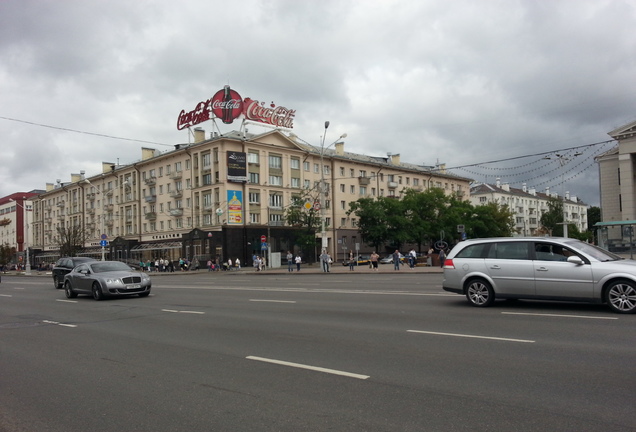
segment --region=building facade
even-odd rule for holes
[[[549,234],[542,231],[540,220],[542,215],[549,210],[548,204],[550,198],[557,198],[563,200],[564,210],[564,219],[571,224],[575,224],[580,232],[588,229],[587,212],[587,205],[578,201],[577,197],[571,196],[569,192],[565,192],[565,197],[560,197],[555,193],[551,193],[548,187],[544,193],[538,192],[533,188],[529,188],[524,184],[521,189],[513,188],[497,179],[496,184],[481,184],[473,185],[470,190],[470,200],[473,205],[482,205],[493,202],[501,205],[505,205],[513,212],[515,220],[515,236],[533,236]]]
[[[295,238],[298,230],[285,224],[285,209],[301,198],[310,207],[323,203],[327,249],[334,258],[341,259],[359,244],[362,252],[365,246],[357,230],[355,217],[347,216],[348,203],[362,197],[400,196],[406,188],[422,191],[434,187],[442,188],[446,193],[468,198],[469,180],[437,169],[400,162],[400,156],[374,157],[345,152],[342,140],[332,149],[308,145],[292,134],[288,135],[276,130],[257,135],[238,132],[207,137],[201,128],[194,130],[194,143],[178,145],[174,149],[163,153],[151,148],[142,148],[142,160],[124,167],[104,162],[102,174],[87,176],[83,172],[71,175],[71,182],[48,183],[46,190],[34,201],[33,242],[40,249],[40,259],[53,260],[59,255],[58,227],[81,226],[88,234],[83,252],[99,258],[104,250],[108,258],[135,261],[147,261],[161,255],[173,260],[181,257],[200,260],[238,258],[244,263],[249,262],[254,254],[263,255],[263,242],[274,252],[300,252],[307,261],[314,260],[322,242],[321,233],[316,233],[318,247],[308,251],[297,251]],[[244,170],[236,172],[235,160],[245,157]],[[323,180],[326,187],[323,195],[320,185]],[[105,248],[99,245],[105,240],[109,243]]]
[[[622,224],[626,221],[636,221],[636,121],[618,128],[608,133],[614,139],[619,143],[615,148],[596,158],[599,168],[601,215],[603,225],[599,235],[599,242],[612,250],[625,250],[628,244],[633,242],[634,233],[633,228],[629,229],[633,224]]]

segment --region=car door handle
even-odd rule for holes
[[[490,267],[490,269],[494,269],[496,270],[500,269],[500,266],[496,265],[494,265]]]
[[[540,267],[535,270],[539,271],[548,271],[548,269],[544,267]]]

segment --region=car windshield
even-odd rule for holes
[[[130,267],[124,263],[115,261],[111,262],[103,262],[95,263],[91,265],[92,270],[94,273],[98,273],[114,271],[131,271]]]
[[[617,255],[599,247],[594,245],[579,241],[572,241],[565,243],[569,246],[571,246],[592,257],[602,262],[622,260],[623,258]]]

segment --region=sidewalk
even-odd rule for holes
[[[350,271],[348,265],[343,267],[342,263],[335,263],[331,265],[329,274],[392,274],[396,275],[403,274],[430,273],[441,273],[444,271],[439,267],[418,266],[411,270],[407,265],[402,265],[399,271],[394,269],[392,264],[378,264],[378,271],[374,271],[366,265],[362,266],[354,266],[354,270]],[[259,275],[276,274],[291,274],[286,265],[276,268],[268,268],[260,272],[255,271],[254,267],[243,267],[239,270],[208,272],[207,269],[201,269],[197,271],[154,272],[148,273],[154,277],[158,276],[163,277],[182,275],[182,276],[198,274],[211,273],[215,275],[226,275],[249,274]],[[311,274],[324,273],[319,263],[312,264],[302,264],[300,272],[296,271],[295,264],[293,274]],[[43,271],[31,270],[31,277],[52,277],[51,271]],[[2,275],[11,276],[26,276],[23,271],[9,271],[5,273],[0,273],[0,278]]]

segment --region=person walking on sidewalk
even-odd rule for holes
[[[354,271],[354,265],[356,264],[355,261],[353,251],[350,251],[349,256],[349,267],[350,271]]]
[[[444,266],[445,257],[446,257],[445,253],[443,249],[440,249],[439,253],[440,267],[443,268]]]
[[[289,251],[288,251],[286,256],[288,267],[288,272],[293,272],[294,259],[293,254]]]
[[[325,249],[320,256],[320,260],[322,264],[323,273],[324,272],[330,272],[331,257],[330,256]]]
[[[298,253],[295,258],[296,268],[297,266],[297,272],[301,271],[300,270],[302,259]]]
[[[400,270],[400,252],[396,249],[394,253],[392,255],[393,260],[394,270]]]
[[[372,266],[373,271],[378,271],[378,262],[379,256],[375,251],[371,254],[370,258],[370,262]]]

